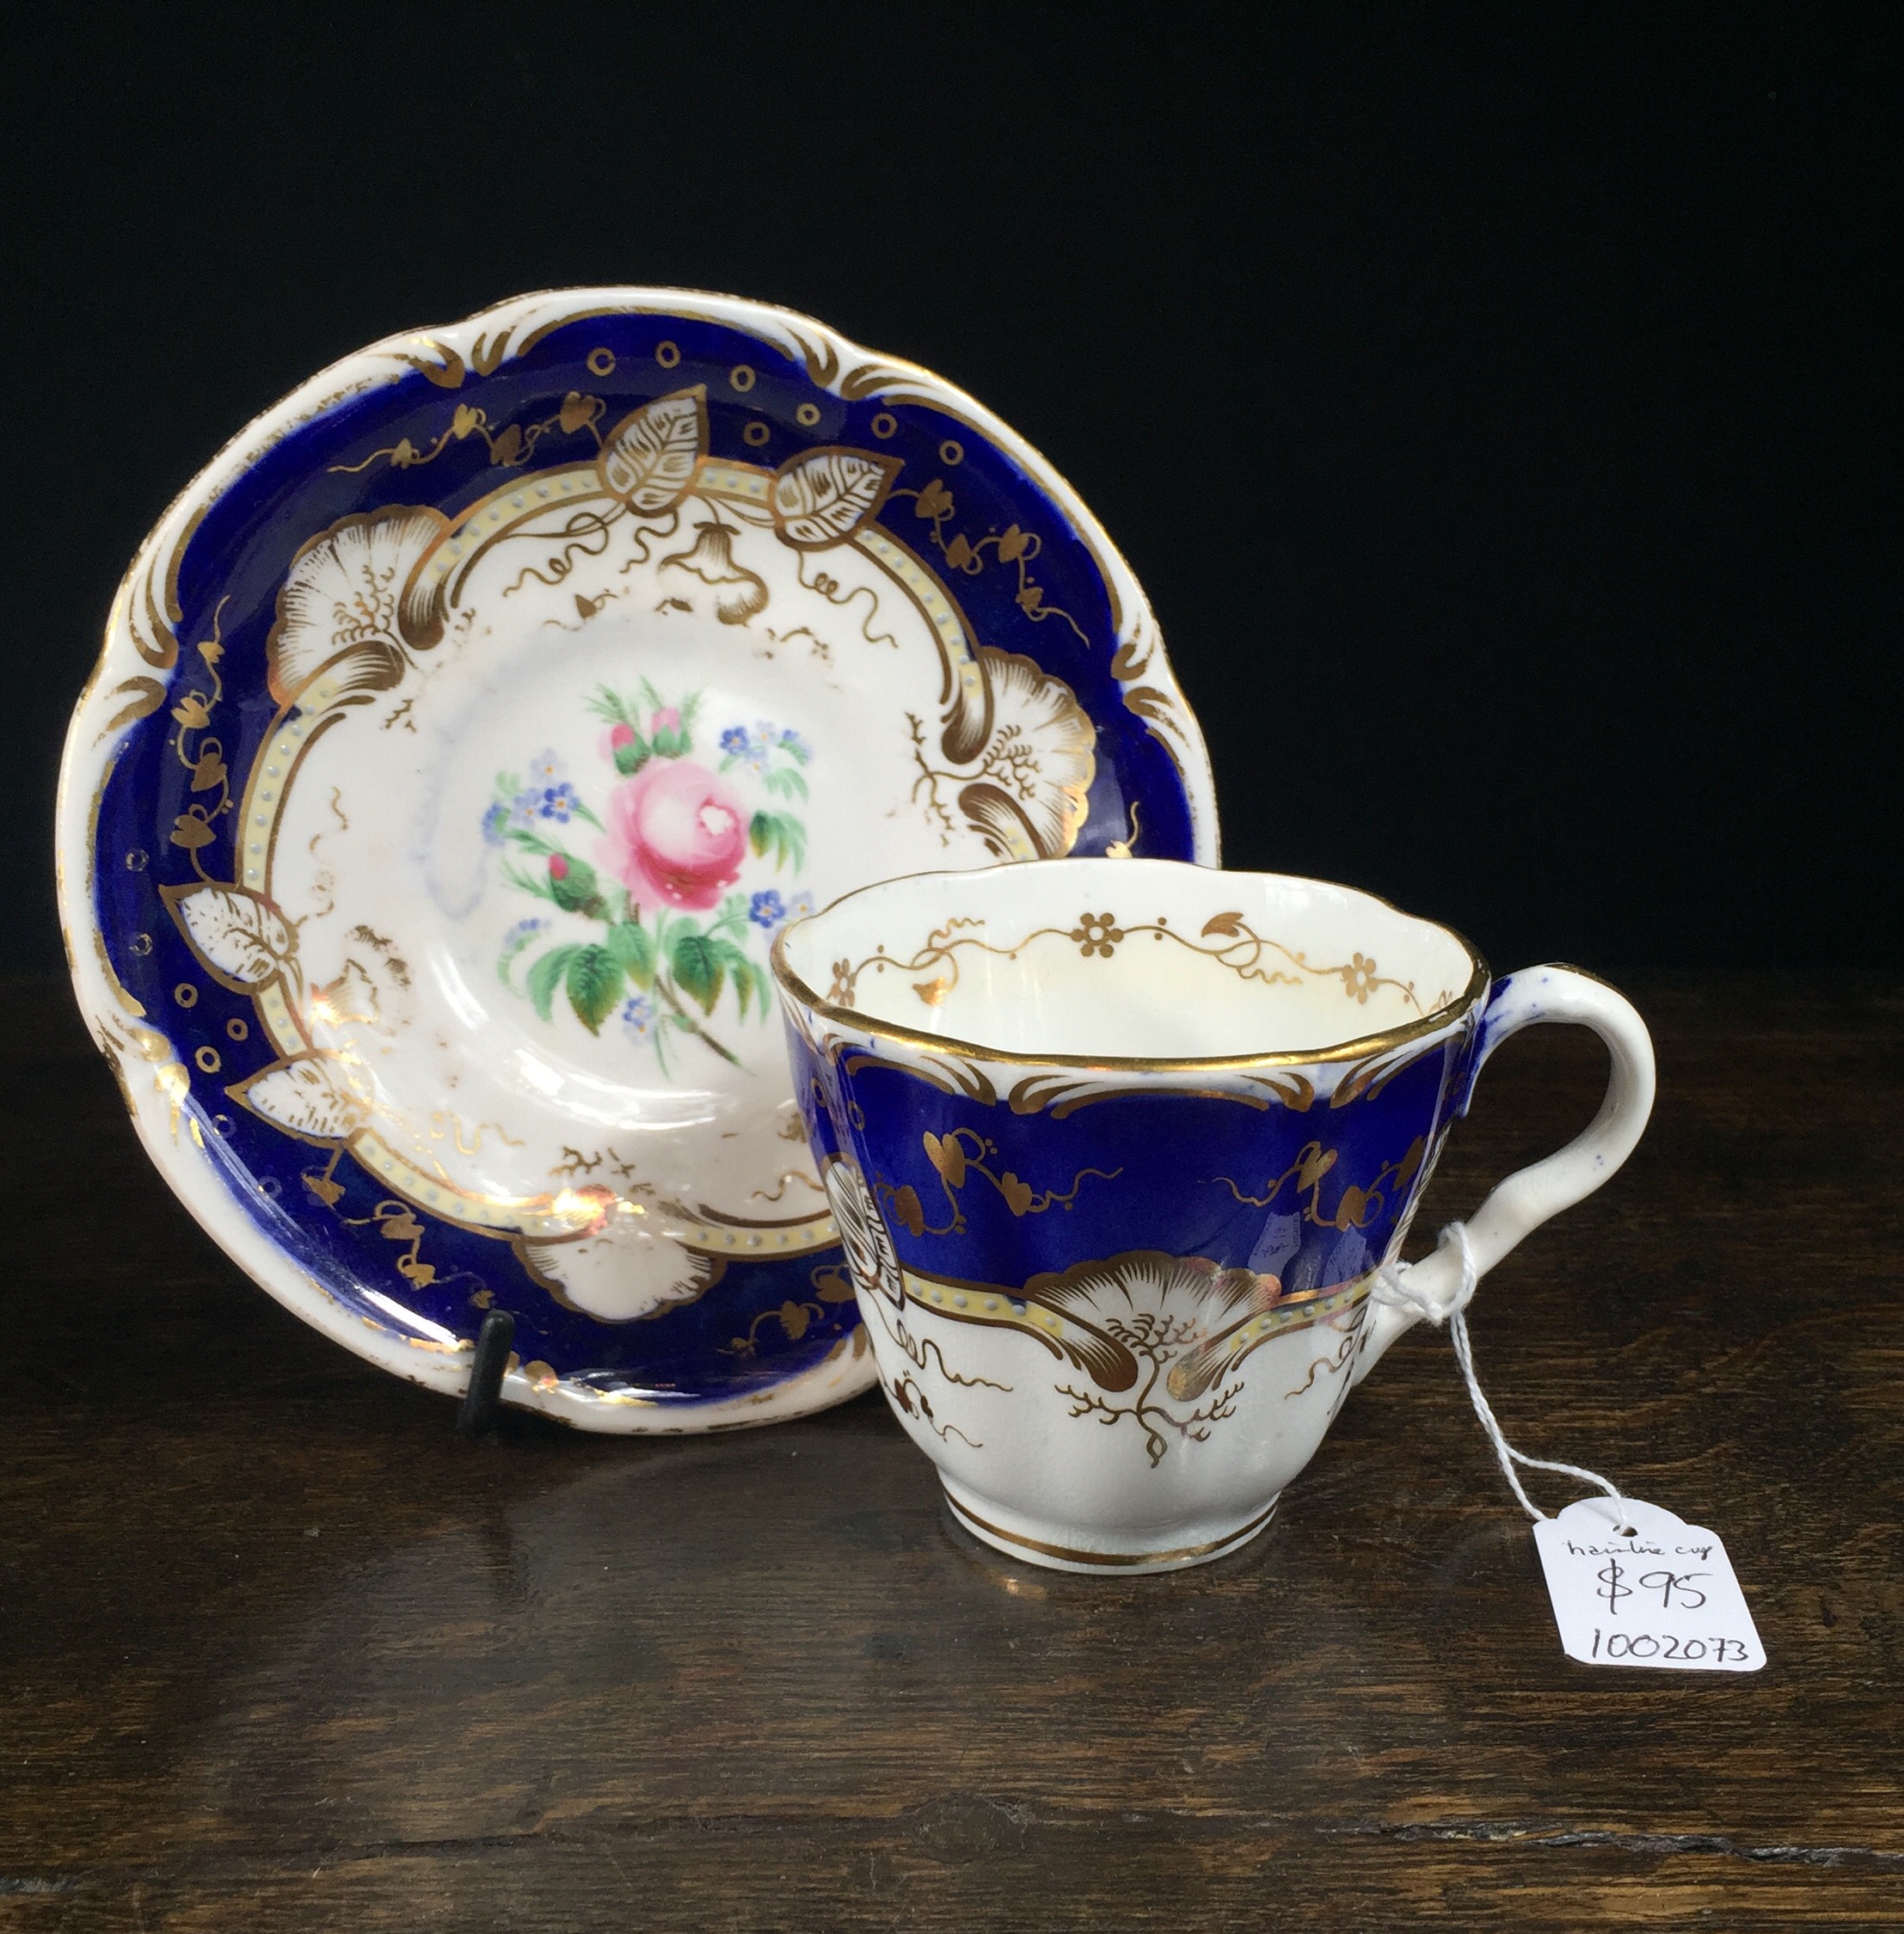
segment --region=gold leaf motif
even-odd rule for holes
[[[697,385],[650,402],[623,418],[605,439],[598,468],[605,488],[640,515],[654,515],[671,507],[688,489],[707,442],[705,385]]]
[[[1140,717],[1153,721],[1170,720],[1175,708],[1169,695],[1158,688],[1140,685],[1124,693],[1124,702],[1127,709]]]
[[[929,981],[914,984],[914,991],[926,1005],[936,1007],[943,1003],[954,984],[947,976],[938,976]]]
[[[937,519],[951,515],[954,509],[954,498],[941,479],[934,478],[918,494],[915,501],[915,515],[921,519]]]
[[[777,531],[786,542],[804,550],[823,549],[840,542],[878,511],[901,466],[897,461],[853,450],[829,446],[809,451],[783,465],[773,479],[769,502]]]
[[[132,695],[128,703],[112,716],[98,737],[102,740],[124,727],[148,716],[163,703],[166,689],[158,680],[144,676],[124,680],[113,692],[114,698]]]
[[[919,1236],[924,1229],[924,1217],[922,1205],[916,1190],[910,1185],[906,1185],[891,1194],[890,1201],[894,1216],[914,1237]]]
[[[203,730],[210,725],[210,714],[203,700],[197,694],[187,694],[172,709],[170,715],[188,730]]]
[[[195,792],[210,790],[223,785],[227,777],[227,768],[217,750],[208,748],[201,752],[193,766],[191,789]]]
[[[1218,936],[1234,938],[1240,936],[1243,925],[1243,914],[1239,912],[1228,912],[1212,916],[1201,930],[1201,937]]]
[[[1395,1180],[1397,1187],[1405,1188],[1421,1168],[1426,1154],[1426,1140],[1418,1135],[1410,1145],[1395,1174]]]
[[[826,1265],[814,1269],[811,1274],[816,1294],[822,1304],[835,1305],[852,1302],[855,1293],[852,1284],[845,1271],[837,1265]]]
[[[1298,1176],[1299,1189],[1310,1190],[1336,1165],[1339,1156],[1336,1151],[1323,1151],[1318,1142],[1312,1142],[1305,1145],[1301,1154]]]
[[[171,843],[188,850],[196,850],[212,843],[217,835],[203,816],[188,812],[177,816],[169,838]]]
[[[1332,1109],[1346,1106],[1365,1095],[1376,1097],[1395,1077],[1426,1056],[1440,1052],[1444,1043],[1434,1042],[1423,1048],[1408,1048],[1398,1053],[1378,1053],[1352,1066],[1331,1095],[1330,1105]]]
[[[286,922],[261,897],[235,887],[216,884],[180,888],[162,888],[162,893],[185,938],[202,963],[225,985],[253,989],[273,979],[294,951],[295,941]],[[210,838],[202,821],[193,821]]]
[[[1313,1104],[1316,1091],[1313,1084],[1305,1077],[1299,1073],[1291,1072],[1258,1078],[1263,1085],[1276,1094],[1292,1112],[1305,1113]]]
[[[605,407],[601,398],[571,390],[565,396],[558,414],[559,425],[563,433],[571,434],[596,420],[602,414]]]
[[[417,370],[439,388],[454,389],[460,386],[466,374],[466,367],[459,353],[428,337],[414,338],[418,347],[439,359],[432,362],[402,352],[397,352],[398,359]]]
[[[1369,1198],[1367,1193],[1354,1184],[1344,1188],[1333,1219],[1334,1225],[1342,1230],[1361,1227],[1365,1223]]]
[[[506,328],[492,338],[487,332],[478,337],[472,352],[472,362],[476,373],[481,376],[488,376],[493,373],[503,359],[513,331],[513,328]]]
[[[1035,1194],[1031,1188],[1012,1172],[1007,1171],[999,1177],[998,1187],[1013,1216],[1021,1218],[1028,1212]]]
[[[1081,1085],[1077,1080],[1066,1076],[1027,1076],[1013,1086],[1007,1098],[1012,1113],[1022,1115],[1041,1112],[1053,1099],[1064,1096]]]
[[[364,1124],[364,1107],[339,1080],[330,1058],[302,1054],[275,1065],[227,1090],[233,1098],[267,1120],[308,1139],[327,1141],[345,1140]]]
[[[777,1313],[779,1320],[788,1337],[796,1342],[804,1335],[809,1325],[810,1317],[805,1305],[789,1300],[783,1304]]]
[[[962,1143],[955,1133],[941,1138],[927,1131],[923,1137],[924,1147],[930,1161],[951,1188],[957,1189],[964,1184],[967,1164],[966,1152]]]

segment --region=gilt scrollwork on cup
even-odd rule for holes
[[[1288,1294],[1275,1275],[1155,1250],[1133,1250],[1033,1276],[1016,1290],[912,1275],[907,1285],[911,1299],[924,1313],[1027,1335],[1082,1376],[1052,1386],[1072,1420],[1135,1427],[1152,1470],[1175,1446],[1203,1442],[1235,1415],[1245,1389],[1243,1366],[1263,1344],[1321,1325],[1351,1334],[1359,1330],[1371,1283],[1367,1276],[1324,1291]],[[1338,1369],[1348,1354],[1337,1345]]]

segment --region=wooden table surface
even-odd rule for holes
[[[0,1562],[0,1929],[685,1930],[1904,1928],[1900,1539],[1904,1534],[1904,1312],[1899,1297],[1901,993],[1889,980],[1642,982],[1661,1057],[1661,1104],[1639,1154],[1601,1194],[1534,1237],[1486,1283],[1471,1321],[1479,1367],[1511,1436],[1529,1452],[1588,1463],[1726,1538],[1771,1659],[1759,1675],[1682,1675],[1576,1666],[1560,1652],[1526,1524],[1496,1473],[1442,1337],[1418,1329],[1357,1393],[1268,1535],[1231,1559],[1168,1578],[1084,1579],[1012,1566],[950,1526],[929,1469],[873,1396],[814,1420],[734,1435],[662,1442],[587,1437],[519,1415],[476,1445],[454,1436],[451,1403],[385,1377],[305,1329],[234,1272],[150,1170],[60,984],[14,983],[5,999],[8,1407]],[[1422,1225],[1472,1206],[1487,1179],[1585,1121],[1604,1064],[1576,1030],[1542,1029],[1502,1050],[1437,1181]]]

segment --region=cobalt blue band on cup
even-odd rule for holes
[[[1613,1076],[1597,1120],[1569,1147],[1502,1182],[1467,1224],[1477,1274],[1485,1274],[1526,1231],[1606,1181],[1637,1143],[1652,1105],[1654,1059],[1643,1022],[1612,988],[1568,967],[1539,967],[1497,981],[1459,935],[1349,888],[1280,875],[1233,874],[1167,861],[1052,861],[971,873],[918,875],[859,890],[783,931],[773,953],[801,1108],[848,1257],[886,1392],[908,1434],[934,1459],[956,1518],[985,1541],[1029,1561],[1082,1571],[1171,1569],[1230,1551],[1268,1525],[1281,1488],[1305,1465],[1348,1391],[1416,1316],[1370,1301],[1375,1272],[1397,1255],[1445,1138],[1494,1047],[1535,1021],[1581,1022],[1607,1041]],[[1416,1268],[1431,1296],[1440,1258]]]

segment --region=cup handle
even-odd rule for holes
[[[1549,965],[1518,971],[1494,985],[1481,1020],[1478,1047],[1454,1116],[1465,1115],[1480,1070],[1501,1042],[1528,1026],[1546,1022],[1582,1024],[1598,1034],[1608,1048],[1612,1066],[1605,1097],[1593,1123],[1562,1150],[1513,1174],[1496,1187],[1465,1225],[1477,1278],[1484,1275],[1532,1230],[1599,1188],[1621,1167],[1637,1144],[1649,1118],[1655,1090],[1655,1062],[1650,1036],[1637,1010],[1617,991],[1591,975],[1563,966]],[[1418,1311],[1380,1302],[1374,1308],[1352,1378],[1358,1384],[1397,1338],[1421,1318]],[[1410,1285],[1438,1302],[1458,1294],[1462,1265],[1451,1246],[1445,1244],[1410,1268]]]

